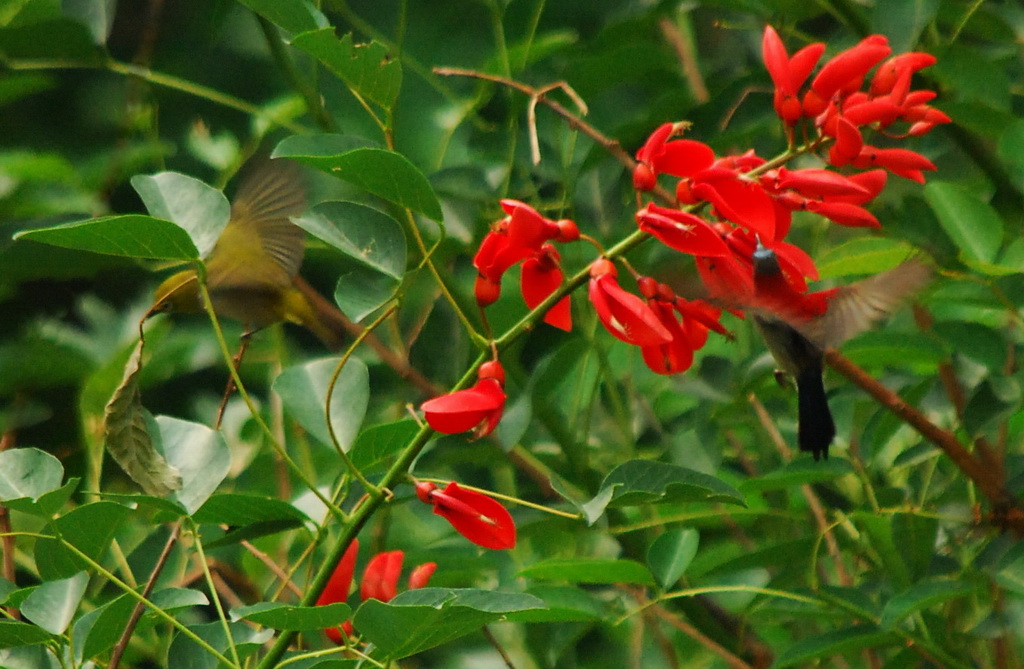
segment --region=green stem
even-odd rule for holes
[[[210,571],[209,566],[198,530],[194,522],[190,518],[189,530],[194,540],[210,595],[222,626],[229,649],[236,666],[241,666],[240,660],[235,642],[222,604]]]
[[[249,411],[275,451],[288,467],[327,508],[343,523],[345,519],[345,513],[322,494],[316,485],[294,461],[276,438],[271,429],[263,418],[245,387],[233,362],[233,358],[213,307],[206,283],[205,268],[201,263],[196,263],[198,282],[204,309],[209,317],[222,355],[227,364],[230,375]]]

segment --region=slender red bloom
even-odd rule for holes
[[[728,255],[729,249],[710,225],[698,216],[675,209],[670,209],[651,204],[636,212],[636,218],[640,229],[652,235],[671,248],[690,255],[713,256]]]
[[[777,115],[788,124],[793,125],[802,117],[803,111],[798,93],[826,47],[823,43],[813,43],[803,48],[790,58],[781,39],[775,30],[770,25],[765,28],[762,43],[762,50],[764,62],[775,87],[774,104]]]
[[[935,64],[936,58],[931,54],[920,52],[908,52],[892,57],[880,65],[873,76],[869,89],[869,94],[873,96],[885,95],[892,92],[896,85],[897,80],[905,73],[913,73]]]
[[[716,212],[728,220],[768,239],[775,239],[775,209],[770,198],[758,182],[739,177],[734,173],[729,177],[693,183],[691,187],[693,194],[701,199],[711,202]]]
[[[472,542],[485,548],[498,549],[512,549],[516,542],[516,530],[514,522],[508,511],[498,502],[485,494],[459,487],[457,483],[452,480],[442,492],[432,483],[422,482],[416,483],[416,492],[420,500],[434,506],[434,512],[448,520],[456,531]]]
[[[634,171],[633,178],[634,188],[641,191],[647,191],[655,188],[658,174],[667,174],[675,176],[690,176],[710,166],[714,160],[714,151],[705,144],[694,140],[680,139],[669,141],[671,137],[689,126],[683,123],[665,123],[658,127],[638,151],[636,157],[638,164]]]
[[[641,293],[647,300],[652,311],[672,336],[672,341],[658,345],[641,347],[643,358],[648,367],[656,373],[668,375],[686,371],[692,364],[695,351],[705,344],[709,327],[725,334],[729,334],[717,321],[719,311],[697,302],[688,302],[676,296],[669,286],[658,283],[649,277],[639,277],[638,283]]]
[[[826,62],[812,81],[811,89],[805,97],[803,102],[805,113],[810,116],[816,116],[824,110],[833,96],[840,92],[852,92],[860,87],[867,72],[892,52],[886,36],[875,34],[865,38],[855,46],[840,53]]]
[[[592,264],[590,270],[589,297],[603,325],[615,337],[627,343],[639,346],[650,346],[668,343],[672,340],[672,335],[662,324],[646,303],[639,297],[623,290],[617,283],[617,270],[612,262],[604,258],[600,258]]]
[[[473,387],[444,395],[424,402],[422,406],[427,423],[438,432],[451,434],[470,430],[474,430],[474,437],[479,438],[490,434],[500,421],[506,398],[503,388],[504,380],[504,371],[498,361],[491,361],[481,365],[478,371],[478,381]]]
[[[526,259],[522,264],[521,277],[521,290],[526,305],[531,309],[535,308],[562,285],[563,275],[560,265],[560,256],[552,244],[546,242],[538,253]],[[571,331],[572,327],[570,298],[567,294],[545,313],[544,322],[566,331]]]
[[[864,145],[862,134],[858,128],[844,118],[838,117],[836,124],[836,141],[829,150],[828,159],[829,163],[837,167],[847,165],[859,156]]]
[[[838,224],[850,227],[861,227],[880,228],[881,225],[875,216],[860,206],[848,202],[807,200],[805,209],[819,214]]]
[[[417,566],[410,574],[408,582],[408,590],[416,589],[426,587],[437,568],[437,563],[433,562],[429,562]]]
[[[332,604],[346,601],[352,584],[359,545],[358,539],[354,539],[338,563],[327,584],[316,602],[317,606]],[[344,628],[346,634],[351,634],[351,625],[350,621],[344,621],[344,625],[328,628],[324,630],[328,637],[335,643],[339,645],[343,643],[342,634]]]
[[[938,169],[932,162],[920,154],[910,150],[898,148],[878,148],[865,145],[858,156],[853,161],[853,166],[862,169],[873,167],[884,167],[896,174],[920,183],[926,183],[922,171]]]
[[[363,601],[373,598],[385,602],[390,601],[397,593],[397,584],[404,559],[404,553],[400,549],[376,554],[368,563],[364,571],[360,589],[360,596]]]

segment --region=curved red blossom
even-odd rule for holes
[[[861,227],[880,228],[881,225],[875,216],[860,206],[849,202],[807,200],[805,209],[819,214],[838,224],[850,227]]]
[[[474,437],[478,438],[488,435],[494,430],[501,418],[506,398],[503,388],[504,373],[497,360],[482,364],[478,372],[478,381],[473,387],[453,392],[427,401],[421,406],[428,424],[439,432],[451,434],[475,429]]]
[[[640,229],[652,235],[668,246],[683,253],[706,256],[717,256],[729,254],[728,248],[709,224],[696,215],[675,209],[670,209],[651,204],[636,212],[636,219]]]
[[[560,256],[551,244],[545,244],[539,253],[523,261],[521,276],[521,290],[525,303],[530,309],[534,309],[562,285],[563,275],[559,265]],[[572,327],[570,298],[567,294],[545,313],[544,322],[566,331],[571,331]]]
[[[709,182],[704,181],[692,184],[691,191],[699,198],[711,202],[716,212],[724,218],[762,236],[767,239],[775,239],[775,209],[770,198],[759,183],[733,175],[732,178],[715,179]]]
[[[593,263],[590,270],[589,297],[603,325],[613,336],[627,343],[640,346],[648,346],[671,342],[672,336],[641,298],[622,289],[617,282],[617,272],[611,261],[601,258]]]
[[[745,303],[753,293],[752,270],[749,261],[743,261],[732,255],[720,257],[696,257],[694,262],[703,283],[708,290],[711,297],[731,303]]]
[[[802,116],[802,105],[798,97],[799,91],[826,47],[823,43],[816,43],[806,46],[790,58],[780,37],[772,26],[766,26],[762,41],[762,54],[767,69],[775,87],[774,104],[777,115],[785,122],[792,125]]]
[[[419,589],[427,586],[437,567],[437,563],[433,562],[427,562],[416,567],[410,574],[408,581],[408,589]]]
[[[658,173],[683,177],[692,175],[710,166],[714,160],[714,152],[710,147],[701,142],[686,139],[668,140],[689,126],[683,123],[665,123],[657,128],[638,151],[636,157],[639,164],[634,171],[633,177],[634,187],[642,192],[655,188]]]
[[[404,559],[404,553],[400,549],[376,554],[366,565],[361,583],[360,594],[362,600],[375,599],[385,603],[391,600],[397,593],[397,585]]]
[[[837,167],[847,165],[859,156],[864,145],[862,135],[858,128],[844,118],[839,117],[836,123],[835,134],[836,140],[829,151],[828,159],[829,163]]]
[[[645,364],[653,371],[658,374],[669,375],[685,371],[692,365],[694,354],[694,349],[687,333],[678,319],[672,304],[659,299],[655,299],[648,302],[649,307],[656,317],[671,335],[671,341],[663,344],[651,346],[642,346],[641,351]]]
[[[457,483],[452,480],[442,492],[433,483],[421,482],[416,484],[417,495],[421,500],[434,505],[434,512],[448,520],[456,531],[472,542],[485,548],[498,549],[512,549],[516,542],[516,530],[514,522],[508,511],[498,502],[485,494],[459,487]]]
[[[335,568],[327,584],[316,601],[317,606],[332,604],[346,601],[350,591],[355,569],[355,563],[358,552],[359,544],[358,539],[353,539]],[[342,628],[346,634],[351,634],[351,622],[345,621],[343,625],[328,628],[324,630],[328,637],[335,643],[339,645],[343,643]]]
[[[898,148],[877,148],[865,144],[858,156],[852,162],[853,166],[862,169],[873,167],[883,167],[898,175],[920,183],[926,183],[922,172],[938,169],[932,162],[920,154],[910,150]]]
[[[860,87],[867,72],[891,53],[887,38],[882,35],[875,34],[867,37],[853,47],[838,54],[826,62],[811,83],[811,89],[804,99],[804,110],[810,116],[816,116],[824,111],[831,98],[838,92],[852,92]]]
[[[781,166],[768,181],[774,189],[790,189],[807,198],[824,199],[829,199],[841,196],[860,196],[870,194],[867,189],[852,179],[831,170],[813,168],[790,170]],[[763,184],[769,175],[762,178]]]
[[[920,70],[935,64],[936,58],[931,54],[920,52],[908,52],[893,57],[887,60],[880,65],[873,76],[869,88],[869,94],[873,96],[885,95],[893,91],[897,81],[905,73],[912,74]]]

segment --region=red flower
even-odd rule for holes
[[[589,297],[602,323],[613,336],[627,343],[642,346],[653,346],[668,343],[672,340],[672,336],[642,299],[622,289],[616,281],[617,271],[613,263],[605,258],[600,258],[592,264],[590,270]]]
[[[790,58],[777,32],[770,26],[766,26],[762,42],[763,59],[775,86],[774,104],[777,115],[789,125],[795,124],[802,115],[803,110],[797,94],[826,47],[823,43],[813,43],[803,48]]]
[[[491,361],[481,365],[478,371],[478,381],[473,387],[444,395],[424,402],[422,406],[427,423],[438,432],[451,434],[470,430],[474,430],[474,438],[479,438],[489,434],[494,430],[501,418],[506,398],[503,388],[505,372],[498,361]]]
[[[636,158],[639,164],[634,170],[633,178],[634,188],[641,191],[647,191],[655,188],[658,174],[667,174],[675,176],[690,176],[710,166],[714,160],[714,152],[708,145],[697,141],[683,139],[668,141],[670,137],[684,131],[689,125],[685,123],[665,123],[656,129],[637,153]]]
[[[423,482],[416,483],[416,492],[420,500],[434,506],[434,512],[448,520],[456,531],[472,542],[482,547],[494,549],[512,549],[516,542],[516,530],[514,522],[508,511],[497,501],[482,493],[461,488],[452,480],[442,492],[433,483]]]
[[[853,166],[862,169],[879,166],[886,168],[896,174],[920,183],[924,183],[923,170],[933,170],[937,169],[933,163],[920,154],[910,150],[898,148],[877,148],[865,145],[858,156],[853,161]]]
[[[661,207],[652,203],[635,213],[639,228],[655,237],[668,246],[683,253],[704,256],[720,256],[729,254],[728,248],[710,225],[698,216],[678,210]]]
[[[548,243],[543,245],[540,251],[523,262],[521,272],[521,290],[526,305],[531,309],[535,308],[562,285],[563,275],[559,265],[560,257],[553,245]],[[544,317],[544,322],[566,331],[572,331],[571,315],[571,306],[569,296],[567,295],[547,311]]]
[[[367,564],[364,570],[360,590],[360,595],[362,602],[372,598],[385,602],[389,601],[397,594],[397,585],[404,559],[404,551],[397,550],[376,554]],[[356,538],[349,546],[328,582],[327,586],[316,602],[317,606],[347,601],[352,582],[359,543]],[[409,589],[425,587],[437,566],[433,561],[415,567],[409,578]],[[347,637],[352,635],[353,630],[351,621],[345,621],[339,625],[324,630],[328,637],[338,645],[344,644],[343,633]]]
[[[662,344],[642,347],[642,353],[645,363],[654,372],[667,375],[683,372],[691,366],[695,351],[705,344],[709,327],[724,334],[729,334],[716,320],[720,311],[698,302],[688,302],[676,296],[669,286],[658,283],[649,277],[640,277],[637,282],[652,311],[662,324],[672,334],[672,341]]]
[[[832,97],[838,93],[848,93],[859,89],[867,72],[892,52],[884,35],[875,34],[865,38],[855,46],[840,53],[825,63],[812,82],[810,91],[805,95],[803,103],[805,113],[810,116],[816,116],[825,110]]]

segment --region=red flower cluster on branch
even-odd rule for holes
[[[397,588],[404,560],[404,551],[396,550],[376,554],[366,565],[360,587],[360,597],[362,601],[377,599],[383,602],[389,602],[397,593]],[[349,546],[336,567],[325,588],[316,602],[317,606],[325,605],[347,601],[355,570],[355,561],[358,553],[359,543],[357,538]],[[408,589],[422,588],[427,585],[437,566],[433,561],[417,566],[410,574],[408,581]],[[340,645],[344,643],[343,633],[346,638],[352,636],[353,630],[351,621],[346,620],[337,626],[325,629],[327,636],[335,643]]]

